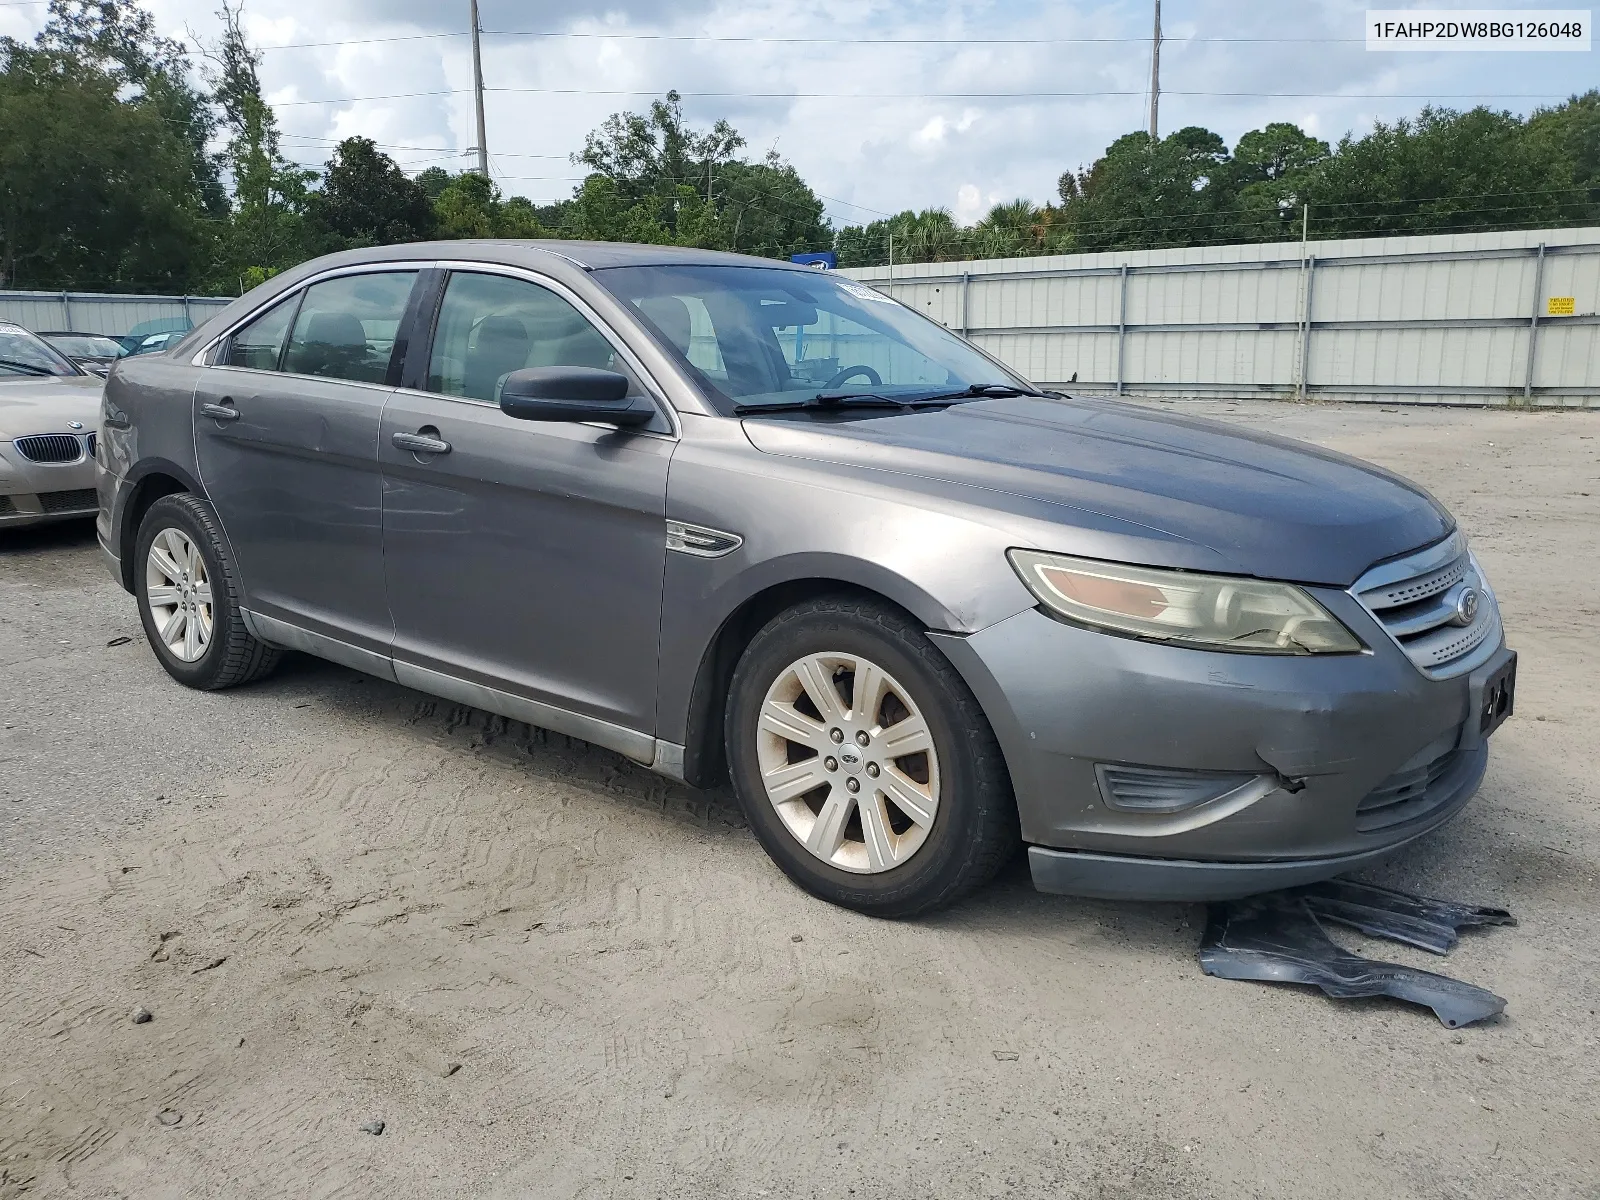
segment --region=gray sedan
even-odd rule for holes
[[[211,690],[259,679],[287,649],[311,653],[427,692],[589,740],[698,787],[730,779],[754,831],[779,866],[811,893],[874,915],[909,916],[967,894],[1025,843],[1037,887],[1082,895],[1199,899],[1250,894],[1359,867],[1433,829],[1464,807],[1484,776],[1488,737],[1510,711],[1515,669],[1489,585],[1451,516],[1417,485],[1373,466],[1310,446],[1110,401],[1046,393],[942,327],[847,277],[732,255],[610,244],[473,242],[360,250],[308,263],[265,284],[163,353],[124,360],[107,386],[99,535],[113,574],[135,597],[157,658],[180,683]]]
[[[0,529],[91,516],[97,511],[94,461],[102,379],[84,371],[36,335],[19,326],[0,321]]]

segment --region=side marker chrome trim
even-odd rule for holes
[[[666,521],[666,546],[668,550],[705,558],[720,558],[739,548],[744,540],[740,535],[714,529],[671,520]]]

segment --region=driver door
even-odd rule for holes
[[[480,685],[589,719],[587,729],[535,714],[525,719],[632,752],[627,736],[654,734],[657,659],[665,554],[666,471],[677,441],[663,415],[658,428],[622,429],[597,423],[518,421],[498,407],[499,386],[509,372],[529,366],[591,366],[631,374],[637,394],[647,394],[606,335],[555,286],[485,270],[455,270],[445,278],[431,337],[416,339],[424,368],[393,396],[384,410],[379,448],[383,477],[384,570],[395,627],[394,656],[400,681],[495,709],[488,696],[472,700],[459,684]],[[415,453],[418,435],[449,447],[438,453]]]

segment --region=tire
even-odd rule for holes
[[[242,619],[238,579],[211,504],[187,492],[158,498],[142,518],[135,544],[134,583],[141,621],[150,644],[163,668],[180,683],[199,690],[221,690],[265,677],[278,665],[283,652],[254,638]],[[159,538],[166,567],[151,557]],[[193,547],[193,558],[186,562],[182,547]],[[179,608],[184,610],[181,624],[172,619]],[[190,560],[200,570],[189,572]]]
[[[800,604],[778,615],[752,638],[734,670],[723,728],[732,782],[746,817],[768,854],[795,883],[817,897],[866,914],[889,918],[912,917],[952,903],[990,880],[1017,848],[1019,836],[1014,796],[1000,749],[982,709],[964,681],[918,626],[886,603],[832,596]],[[824,712],[829,686],[839,707]],[[906,756],[892,751],[925,745],[929,748]],[[866,687],[861,707],[854,704],[859,682]]]

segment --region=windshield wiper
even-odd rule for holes
[[[798,411],[825,411],[838,409],[885,408],[912,410],[927,407],[944,407],[959,401],[1027,395],[1034,396],[1044,394],[1007,384],[975,384],[959,390],[896,396],[879,393],[818,393],[804,399],[735,405],[733,412],[735,416]]]
[[[55,374],[50,369],[39,365],[10,359],[0,359],[0,367],[2,367],[37,376],[49,376]]]
[[[1045,397],[1053,394],[1033,389],[1009,384],[994,383],[990,384],[973,384],[964,389],[917,397],[921,401],[937,401],[973,398],[1005,398],[1022,396],[1037,397]]]
[[[901,399],[874,393],[859,393],[843,394],[819,393],[803,399],[735,405],[733,411],[736,416],[809,410],[822,411],[875,408],[884,409],[912,409],[926,402],[921,397]]]

